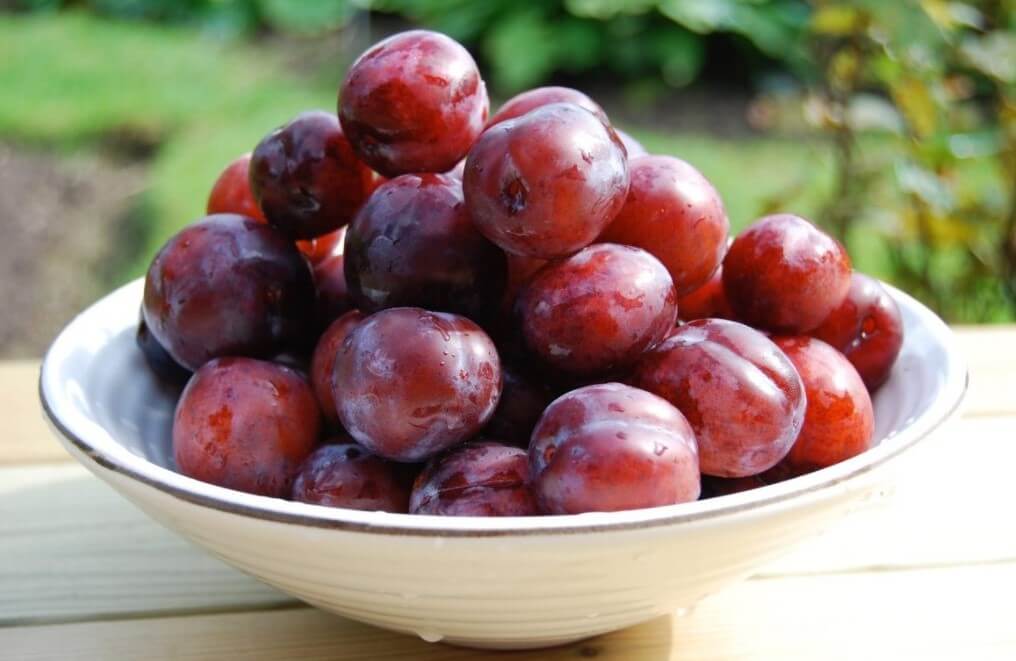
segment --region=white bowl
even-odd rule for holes
[[[908,450],[954,414],[965,392],[967,375],[949,329],[934,314],[907,295],[890,288],[902,311],[907,336],[891,378],[875,398],[877,446],[859,456],[815,473],[764,488],[687,504],[624,512],[524,518],[465,518],[418,516],[328,508],[241,493],[191,479],[173,471],[169,434],[176,393],[153,379],[133,341],[143,283],[139,279],[110,294],[73,320],[54,342],[42,366],[40,393],[46,413],[67,448],[82,464],[160,522],[234,566],[306,602],[350,618],[434,641],[489,648],[519,648],[555,645],[622,628],[695,604],[704,596],[742,578],[804,538],[810,537],[881,489]]]

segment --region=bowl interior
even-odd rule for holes
[[[279,520],[298,519],[303,523],[343,523],[451,533],[470,529],[499,530],[546,529],[625,524],[722,513],[728,509],[762,504],[833,485],[878,465],[920,439],[956,409],[966,386],[966,370],[959,359],[951,332],[932,312],[902,292],[888,288],[901,307],[905,329],[905,343],[890,379],[874,397],[876,447],[857,457],[821,471],[772,486],[695,503],[628,512],[528,518],[492,519],[428,517],[362,512],[313,506],[241,493],[198,482],[175,473],[171,447],[172,416],[179,390],[162,384],[147,367],[134,339],[143,284],[139,279],[108,295],[73,320],[54,342],[43,365],[39,390],[47,413],[64,439],[101,465],[188,499]]]

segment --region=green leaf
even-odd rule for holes
[[[949,2],[949,11],[954,23],[971,28],[980,30],[984,28],[985,22],[985,17],[978,8],[971,4],[964,2]]]
[[[652,34],[648,47],[658,61],[663,80],[671,87],[682,87],[692,82],[700,71],[704,61],[704,48],[702,38],[687,31],[676,29],[661,30]]]
[[[659,5],[660,12],[677,23],[694,32],[707,33],[728,26],[731,22],[737,0],[662,0]]]
[[[30,11],[54,11],[60,9],[62,4],[62,0],[22,0],[18,2],[13,3],[17,9],[20,4],[20,8],[26,9]]]
[[[468,0],[365,0],[372,10],[399,14],[425,24],[459,40],[468,41],[476,41],[490,26],[497,24],[502,13],[515,11],[512,0],[487,0],[480,2]]]
[[[934,131],[937,121],[937,110],[935,98],[929,85],[924,81],[917,78],[903,78],[891,87],[891,94],[896,105],[901,111],[916,135],[923,138],[928,136]]]
[[[871,57],[868,64],[868,69],[872,76],[882,85],[890,87],[898,83],[901,79],[905,72],[902,64],[898,58],[894,57],[887,53],[881,52]]]
[[[982,37],[970,37],[964,40],[960,48],[960,53],[966,63],[981,73],[994,78],[1005,83],[1016,83],[1016,35],[1012,32],[999,30],[988,34]]]
[[[807,25],[807,14],[797,2],[772,2],[758,5],[738,5],[733,13],[731,29],[743,35],[765,53],[777,58],[789,58],[793,56],[803,55],[805,29]]]
[[[903,132],[903,121],[897,109],[885,98],[871,94],[857,94],[850,99],[847,107],[846,122],[854,131],[867,131],[878,130],[898,134]]]
[[[234,38],[254,32],[258,26],[259,16],[256,8],[250,2],[215,2],[206,10],[201,19],[203,31],[211,34],[218,38]]]
[[[824,35],[841,36],[851,34],[863,26],[865,22],[861,10],[854,6],[834,4],[821,5],[811,17],[810,26],[813,32]]]
[[[317,0],[313,2],[296,2],[288,0],[258,0],[258,7],[266,22],[273,27],[280,30],[308,34],[322,33],[343,26],[352,16],[357,8],[355,3],[350,0]]]
[[[572,16],[590,18],[600,20],[609,20],[621,14],[638,14],[647,12],[657,4],[657,0],[564,0],[564,7]]]
[[[554,41],[555,47],[555,59],[560,67],[569,71],[578,72],[591,69],[599,63],[603,52],[602,41],[602,24],[592,21],[575,18],[568,18],[559,21],[556,28]]]
[[[652,54],[644,47],[645,39],[645,31],[639,31],[624,38],[614,39],[610,55],[605,62],[606,66],[626,78],[637,78],[641,74],[652,69]],[[637,83],[641,81],[632,81]]]
[[[928,16],[942,29],[949,31],[962,27],[980,29],[984,22],[984,17],[976,7],[964,2],[949,2],[945,0],[921,0],[920,5]]]
[[[1000,152],[1002,139],[1000,130],[987,129],[973,132],[952,134],[948,139],[948,147],[955,157],[961,159],[975,159],[995,156]]]
[[[895,170],[896,179],[898,184],[903,191],[914,195],[924,202],[938,215],[947,215],[953,210],[955,203],[952,193],[944,186],[942,181],[932,172],[913,162],[905,161],[897,164]]]
[[[538,84],[554,70],[556,65],[556,55],[555,34],[543,15],[537,10],[523,10],[509,16],[493,26],[484,39],[483,50],[491,63],[495,80],[508,91],[514,91]]]

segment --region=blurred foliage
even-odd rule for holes
[[[33,17],[0,21],[0,80],[0,133],[73,145],[113,130],[150,138],[159,147],[152,165],[153,185],[146,201],[156,228],[138,263],[171,231],[200,212],[204,191],[218,168],[235,153],[249,148],[266,128],[307,107],[334,107],[334,89],[342,70],[333,58],[313,72],[305,52],[285,62],[243,41],[194,40],[194,29],[215,36],[260,36],[274,32],[318,37],[349,25],[355,15],[393,15],[446,32],[474,49],[499,91],[505,93],[565,76],[579,84],[608,78],[644,101],[658,91],[717,75],[765,90],[749,111],[749,121],[773,136],[736,140],[636,132],[652,150],[679,155],[702,169],[724,195],[735,228],[766,211],[792,210],[814,218],[847,242],[858,266],[911,291],[953,321],[1016,320],[1016,0],[317,0],[13,0],[13,6],[34,11]],[[173,24],[187,29],[122,24],[83,17],[80,10],[103,16]],[[308,41],[307,49],[321,50],[321,39]],[[47,13],[68,7],[77,10],[47,17]]]
[[[953,320],[1016,319],[1016,12],[1016,4],[1006,0],[978,2],[853,0],[817,2],[810,21],[810,46],[817,69],[804,102],[805,115],[813,127],[830,137],[834,145],[836,182],[817,218],[853,246],[872,232],[882,237],[893,280]],[[874,151],[863,149],[860,136],[874,132],[885,134],[888,148]],[[770,206],[784,204],[777,196]]]
[[[546,0],[531,2],[512,0],[374,0],[370,5],[377,10],[398,13],[437,28],[464,42],[476,45],[486,59],[495,82],[507,92],[535,85],[556,73],[601,75],[606,72],[633,84],[661,82],[677,88],[696,80],[706,62],[706,40],[712,35],[732,36],[726,47],[740,47],[734,58],[743,68],[765,56],[798,70],[807,67],[807,56],[802,40],[809,14],[807,3],[802,0]]]
[[[475,48],[483,56],[492,80],[501,92],[511,93],[540,83],[552,74],[600,74],[607,72],[642,89],[660,83],[677,88],[696,80],[705,64],[707,38],[715,34],[733,37],[723,49],[737,48],[736,57],[742,67],[765,59],[779,61],[796,70],[807,68],[807,53],[802,44],[810,13],[804,0],[450,0],[15,0],[15,6],[41,11],[73,6],[110,17],[195,24],[220,34],[242,35],[268,29],[297,34],[317,34],[341,27],[360,9],[396,15],[436,28]]]
[[[13,0],[12,4],[19,9],[33,11],[51,11],[64,8],[89,11],[96,14],[112,18],[195,25],[224,36],[239,36],[266,29],[303,34],[318,34],[343,27],[362,4],[349,0]]]
[[[61,151],[85,148],[120,154],[138,144],[151,147],[147,187],[134,202],[139,208],[136,218],[143,224],[129,233],[139,244],[122,246],[130,259],[115,276],[116,284],[141,274],[157,248],[181,227],[202,215],[210,186],[223,167],[235,156],[251,149],[266,132],[306,108],[334,109],[336,80],[310,83],[287,66],[286,58],[265,49],[199,37],[191,29],[111,21],[75,12],[56,15],[0,16],[0,128],[0,139]]]
[[[61,151],[82,148],[104,150],[119,143],[141,141],[155,147],[148,161],[148,188],[135,200],[138,244],[123,246],[132,259],[115,275],[115,285],[142,274],[155,251],[168,237],[202,214],[208,191],[217,174],[235,155],[251,149],[266,132],[306,108],[334,109],[336,85],[345,67],[330,61],[330,77],[288,67],[292,53],[199,37],[191,29],[110,21],[77,12],[64,12],[58,15],[0,16],[0,110],[0,139]],[[832,164],[827,149],[798,140],[764,136],[732,138],[646,130],[625,126],[653,152],[680,154],[700,168],[722,194],[735,227],[743,227],[768,199],[791,187],[804,176],[821,173],[795,205],[806,214],[815,211],[832,183]],[[744,172],[752,172],[752,186],[743,186]]]

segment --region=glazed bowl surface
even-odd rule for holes
[[[950,330],[932,312],[907,295],[889,287],[903,314],[906,341],[892,375],[874,398],[878,445],[861,455],[821,471],[751,491],[679,505],[622,512],[523,518],[434,517],[328,508],[238,492],[187,478],[173,470],[170,432],[177,391],[158,382],[133,342],[143,285],[139,279],[111,293],[76,317],[55,340],[43,363],[39,387],[44,409],[60,439],[77,460],[156,520],[230,564],[310,604],[350,618],[433,641],[488,648],[526,648],[560,644],[632,625],[669,612],[682,612],[707,595],[744,577],[890,487],[895,471],[906,470],[911,449],[939,429],[956,412],[966,388],[967,375]]]

